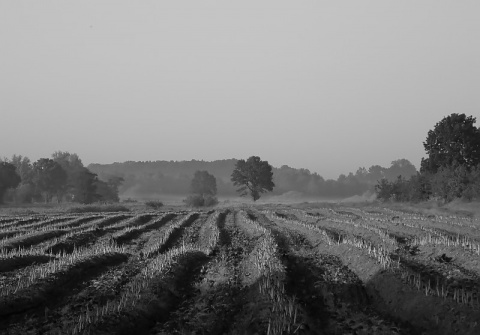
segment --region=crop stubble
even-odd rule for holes
[[[433,216],[374,208],[365,209],[340,207],[298,209],[290,206],[252,206],[242,209],[228,208],[207,212],[198,211],[156,212],[114,215],[110,214],[1,218],[0,233],[3,237],[0,255],[1,313],[0,332],[11,334],[192,334],[446,334],[456,332],[466,334],[480,334],[479,321],[480,225],[477,219],[454,216]]]

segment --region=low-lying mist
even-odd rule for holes
[[[231,175],[237,161],[236,159],[229,159],[209,162],[201,161],[181,161],[131,162],[107,164],[89,164],[89,169],[98,175],[101,180],[107,180],[113,176],[121,177],[124,181],[119,190],[121,198],[150,199],[156,198],[160,195],[173,195],[185,198],[189,194],[191,181],[196,171],[206,171],[216,178],[218,197],[237,197],[237,192],[231,180]],[[337,180],[325,179],[317,173],[313,173],[306,169],[297,169],[284,165],[279,168],[273,168],[273,181],[275,185],[273,192],[262,195],[261,199],[280,202],[323,201],[338,201],[342,200],[354,202],[374,201],[372,194],[374,187],[378,180],[384,177],[390,180],[395,180],[399,174],[407,177],[417,172],[415,168],[408,160],[402,159],[392,162],[392,167],[386,168],[376,165],[369,168],[360,168],[354,173],[339,176]]]

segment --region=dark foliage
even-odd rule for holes
[[[21,177],[17,174],[16,169],[14,165],[7,162],[0,162],[0,203],[2,203],[5,192],[10,188],[14,188],[19,185],[21,181]]]
[[[104,201],[115,202],[119,202],[119,188],[125,179],[118,177],[111,177],[106,181],[96,179],[96,193],[100,200]]]
[[[30,203],[34,200],[35,196],[35,186],[33,180],[33,167],[29,158],[18,155],[13,155],[10,161],[10,163],[14,165],[16,169],[17,174],[20,176],[21,180],[20,184],[13,190],[12,195],[9,200],[16,203]]]
[[[56,151],[52,156],[53,160],[62,166],[67,175],[67,185],[61,194],[59,194],[59,200],[64,200],[87,204],[100,200],[112,200],[110,199],[103,199],[97,192],[98,179],[96,174],[86,168],[77,154],[72,154],[68,152]]]
[[[4,197],[6,201],[16,203],[31,203],[35,201],[51,202],[54,197],[59,202],[67,201],[88,204],[98,201],[119,202],[119,186],[123,183],[123,178],[113,176],[107,181],[103,181],[98,179],[96,174],[92,172],[84,166],[77,154],[73,154],[66,152],[58,151],[51,155],[53,159],[43,158],[32,164],[29,158],[14,154],[8,163],[14,166],[16,174],[22,179],[14,188],[10,187]],[[13,182],[15,178],[9,178]]]
[[[70,176],[70,180],[69,189],[71,196],[71,200],[77,202],[85,204],[89,204],[96,201],[100,200],[100,197],[97,193],[97,175],[92,173],[86,168],[82,168],[80,169],[76,169]]]
[[[480,199],[480,130],[474,126],[476,119],[471,116],[467,117],[463,114],[450,114],[435,125],[434,129],[429,131],[424,146],[429,157],[422,159],[421,173],[411,177],[408,181],[400,178],[394,182],[383,179],[375,186],[378,199],[398,201],[425,201],[432,197],[447,202],[457,199],[463,199],[467,200]]]
[[[410,189],[410,183],[406,180],[400,176],[399,176],[395,182],[391,182],[385,179],[380,180],[378,184],[374,187],[377,193],[377,198],[383,200],[404,201],[408,201],[412,200]]]
[[[480,165],[474,168],[469,169],[463,165],[455,164],[449,167],[440,167],[436,174],[432,175],[431,180],[432,193],[443,200],[444,202],[448,202],[458,198],[462,198],[466,200],[471,200],[480,196]]]
[[[36,188],[36,192],[42,194],[46,203],[50,202],[53,196],[56,195],[57,199],[64,193],[67,186],[67,174],[60,164],[51,159],[42,158],[33,164],[33,182]]]
[[[435,125],[434,129],[429,131],[426,141],[423,144],[428,157],[422,160],[421,167],[422,172],[436,173],[442,167],[450,167],[454,165],[464,166],[468,170],[480,164],[480,130],[474,126],[476,119],[472,116],[467,117],[465,114],[458,114],[454,113],[444,118]]]
[[[249,193],[252,198],[255,201],[259,199],[261,194],[268,191],[272,191],[274,187],[272,167],[267,161],[263,161],[257,156],[252,156],[246,160],[241,160],[237,161],[235,168],[231,176],[231,180],[235,186],[240,186],[237,190],[240,194],[240,196],[245,196]]]

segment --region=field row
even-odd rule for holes
[[[418,217],[408,213],[391,212],[387,209],[326,208],[252,207],[243,209],[226,208],[208,212],[168,212],[113,215],[107,214],[78,217],[54,217],[31,222],[17,218],[0,220],[5,231],[27,226],[35,230],[3,239],[0,257],[0,330],[12,334],[188,334],[192,333],[205,334],[400,334],[409,333],[446,334],[454,333],[477,334],[480,330],[476,322],[480,318],[478,253],[462,244],[446,245],[434,240],[420,242],[421,236],[447,236],[463,224],[475,231],[476,221],[456,217],[451,230],[447,219]],[[65,235],[32,240],[29,234],[65,230]],[[468,237],[468,243],[476,240],[476,235],[457,232],[457,238]],[[441,251],[440,257],[427,252],[433,247]]]

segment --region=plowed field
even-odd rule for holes
[[[422,215],[381,208],[266,206],[216,208],[210,211],[194,210],[116,214],[111,213],[68,215],[0,217],[0,334],[338,334],[480,334],[480,220],[471,217]]]

